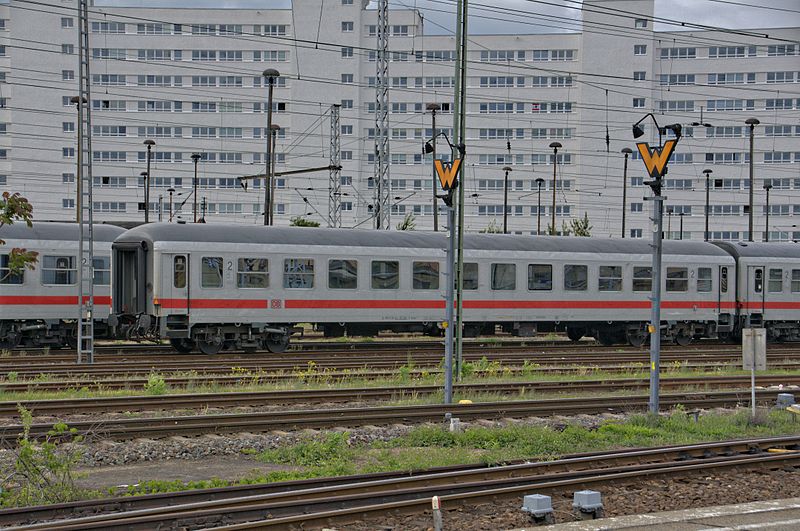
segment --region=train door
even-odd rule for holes
[[[186,254],[162,254],[162,269],[163,273],[162,278],[162,297],[161,304],[163,309],[166,310],[165,314],[174,315],[188,315],[190,307],[190,279],[189,256]]]
[[[722,302],[723,297],[725,297],[728,291],[728,266],[719,266],[718,271],[718,277],[717,308],[717,313],[719,314],[723,313]]]
[[[760,326],[763,322],[764,317],[766,286],[765,285],[765,266],[747,266],[747,287],[744,307],[747,313],[747,326]]]

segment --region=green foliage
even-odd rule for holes
[[[30,439],[30,431],[32,424],[32,415],[26,408],[19,406],[19,412],[22,420],[23,432],[18,442],[13,471],[8,477],[12,482],[10,490],[4,493],[3,503],[7,506],[22,506],[61,503],[79,499],[84,492],[74,484],[74,467],[80,458],[80,453],[76,445],[83,440],[75,428],[70,428],[64,423],[56,423],[41,442]]]
[[[503,232],[501,227],[499,227],[495,219],[492,219],[489,223],[485,229],[482,229],[478,231],[481,233],[501,233]]]
[[[301,227],[319,227],[320,223],[315,221],[309,220],[301,216],[295,216],[290,219],[290,226]]]
[[[0,197],[0,227],[6,225],[10,225],[18,221],[24,222],[30,227],[32,224],[32,216],[33,206],[23,197],[18,193],[11,194],[5,190]],[[12,248],[9,254],[9,259],[8,263],[9,271],[5,276],[16,275],[22,273],[26,268],[32,270],[38,259],[38,253],[34,251],[28,251],[23,248]],[[0,245],[4,245],[5,241],[0,238]]]
[[[415,217],[413,213],[409,212],[405,216],[403,220],[397,225],[397,230],[402,231],[414,231],[416,223],[415,221]]]
[[[591,232],[592,226],[589,221],[588,214],[586,211],[583,218],[579,219],[571,219],[569,228],[571,232],[574,236],[583,237],[591,237]]]
[[[304,467],[309,470],[304,471],[282,471],[270,474],[274,480],[286,480],[307,477],[331,476],[353,474],[356,469],[354,463],[356,452],[349,444],[349,434],[340,432],[326,433],[324,436],[307,439],[295,445],[289,446],[283,446],[263,452],[260,457],[261,461]]]
[[[163,376],[157,373],[150,373],[147,381],[144,387],[145,393],[152,395],[162,395],[166,393],[168,388],[167,384]]]
[[[14,371],[9,371],[11,372],[7,373],[6,379],[10,382],[14,382],[18,381],[18,372]]]

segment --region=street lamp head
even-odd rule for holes
[[[544,183],[544,179],[542,178],[537,178],[535,182],[536,182],[538,187],[541,187]]]
[[[167,193],[168,192],[171,194],[175,192],[176,190],[173,188],[171,187],[167,189]]]
[[[626,147],[621,150],[621,151],[626,157],[634,152],[633,151],[631,148]]]
[[[202,156],[198,153],[194,153],[191,155],[191,159],[196,163],[201,157]]]
[[[269,68],[264,70],[262,74],[263,76],[269,79],[280,77],[280,74],[278,70],[271,68]]]
[[[425,154],[429,154],[433,152],[434,151],[431,141],[426,141],[424,147],[424,152]]]
[[[712,124],[705,122],[692,122],[691,125],[696,127],[698,126],[702,126],[708,128],[712,127]]]
[[[70,98],[70,103],[76,104],[81,103],[86,104],[88,100],[84,97],[78,96],[74,96]]]
[[[682,125],[678,123],[674,123],[676,124],[670,124],[665,126],[664,129],[666,130],[668,129],[673,131],[675,135],[678,140],[682,135]]]
[[[505,166],[501,169],[506,172],[510,172],[514,169],[509,166]]]
[[[426,110],[431,111],[437,111],[441,109],[441,105],[437,103],[428,103],[426,106]]]
[[[763,185],[763,189],[767,191],[771,190],[773,187],[773,185],[768,183],[766,183]]]
[[[142,171],[140,174],[140,176],[145,177],[149,174],[148,173],[147,171]]]
[[[701,172],[708,177],[709,177],[710,174],[713,173],[713,170],[709,169],[705,169]]]
[[[759,120],[756,118],[748,118],[745,122],[746,124],[751,126],[751,128],[755,126],[760,124],[760,120]]]
[[[270,130],[274,132],[280,130],[281,128],[282,127],[277,124],[273,123],[270,126]]]
[[[549,144],[549,147],[554,149],[555,150],[556,150],[562,147],[562,144],[558,142],[553,142]]]
[[[644,135],[644,131],[642,127],[640,127],[638,123],[633,125],[632,130],[633,135],[634,139],[638,138]]]
[[[150,139],[147,139],[142,143],[146,146],[148,146],[148,149],[156,144],[155,141],[154,141]]]

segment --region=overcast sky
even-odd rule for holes
[[[718,27],[740,28],[800,27],[800,2],[796,0],[655,0],[655,18],[666,18]],[[557,5],[577,5],[573,2],[564,0],[547,0],[543,3],[525,0],[476,0],[470,4],[470,25],[469,30],[470,34],[489,33],[547,33],[563,31],[578,31],[574,21],[579,20],[580,10]],[[288,8],[291,0],[95,0],[97,6],[138,6],[232,8]],[[453,0],[390,0],[390,9],[415,8],[422,11],[426,23],[425,34],[450,34],[454,25],[455,9]],[[518,15],[505,14],[484,10],[480,6],[495,6],[518,10]],[[672,25],[656,24],[656,30],[673,30],[681,28]],[[524,20],[524,23],[513,23],[511,19]],[[341,0],[324,0],[337,3]]]

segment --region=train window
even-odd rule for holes
[[[794,293],[800,292],[800,269],[792,269],[791,291]]]
[[[761,293],[763,289],[763,271],[760,269],[756,269],[754,273],[754,291],[757,293]]]
[[[110,285],[110,278],[111,274],[110,267],[110,257],[105,256],[93,257],[93,285],[103,285],[105,286]]]
[[[697,273],[697,292],[712,292],[712,272],[711,268],[699,267]]]
[[[720,273],[720,288],[721,292],[726,293],[728,290],[728,267],[722,267]]]
[[[598,287],[598,291],[622,291],[622,266],[599,266]]]
[[[284,264],[283,288],[314,288],[314,259],[285,259]]]
[[[633,283],[632,287],[634,292],[639,291],[650,292],[652,289],[652,267],[633,267]]]
[[[516,268],[515,264],[492,263],[491,266],[491,284],[492,290],[516,290]]]
[[[331,259],[328,265],[328,287],[331,289],[357,289],[357,260]]]
[[[372,289],[399,289],[399,261],[373,261],[371,265],[371,285]]]
[[[439,289],[439,262],[423,261],[420,262],[413,262],[412,267],[413,274],[412,279],[412,289]]]
[[[268,259],[264,258],[239,258],[237,262],[237,288],[269,288],[269,267]]]
[[[219,288],[223,286],[223,261],[222,257],[202,257],[201,280],[201,287],[206,288]]]
[[[43,256],[41,272],[42,276],[42,283],[46,285],[70,285],[75,284],[77,279],[76,258],[73,256]]]
[[[587,290],[588,282],[588,267],[585,265],[564,265],[564,289],[568,291],[583,291]]]
[[[668,267],[667,270],[666,291],[671,292],[688,292],[688,268],[676,267]]]
[[[463,263],[463,281],[462,286],[464,290],[477,290],[479,286],[479,271],[477,263]]]
[[[528,264],[528,290],[552,290],[552,265],[548,264]]]
[[[778,293],[783,291],[783,269],[770,269],[769,272],[768,287],[768,291],[772,293]]]
[[[0,284],[11,285],[18,285],[23,283],[24,279],[24,271],[17,274],[12,274],[10,267],[9,268],[10,255],[6,254],[0,254]]]
[[[173,260],[173,286],[176,288],[186,288],[186,256],[175,256]]]

